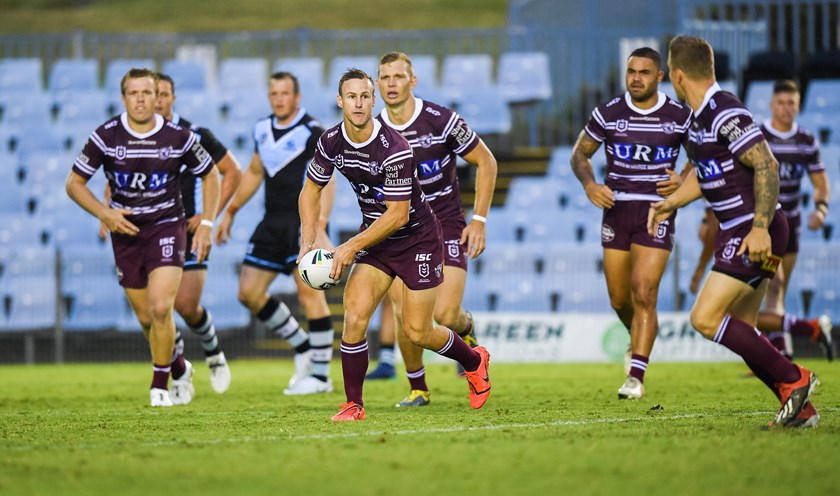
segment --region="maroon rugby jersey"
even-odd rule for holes
[[[689,133],[687,153],[695,169],[701,191],[711,206],[722,230],[726,230],[751,220],[754,216],[754,171],[739,161],[739,157],[753,146],[764,140],[764,136],[754,122],[751,114],[735,95],[721,90],[716,82],[707,92],[699,109],[694,115]]]
[[[669,179],[666,169],[674,170],[679,154],[680,146],[684,144],[691,116],[691,109],[659,92],[657,104],[649,109],[639,109],[633,103],[628,91],[623,97],[617,97],[605,104],[596,107],[584,129],[592,139],[604,143],[607,165],[605,183],[614,193],[615,201],[657,201],[663,199],[656,191],[656,183]]]
[[[194,175],[203,176],[210,172],[214,165],[209,155],[200,144],[192,131],[166,120],[159,115],[155,115],[155,126],[151,131],[141,134],[130,129],[126,112],[102,125],[92,133],[74,163],[73,170],[78,174],[88,179],[102,166],[111,186],[111,208],[127,208],[134,212],[127,220],[140,227],[174,221],[184,217],[179,178],[182,164]]]
[[[399,133],[374,119],[372,136],[364,143],[355,143],[346,136],[343,122],[325,131],[318,140],[316,152],[307,169],[307,178],[322,186],[326,185],[336,168],[346,177],[355,191],[362,213],[365,229],[387,210],[386,201],[410,201],[409,222],[391,235],[388,239],[396,239],[415,234],[433,223],[434,219],[429,203],[425,199],[417,178],[411,146]]]
[[[780,184],[779,202],[786,216],[791,218],[800,216],[801,190],[801,180],[805,173],[814,173],[824,171],[825,167],[820,158],[818,142],[812,134],[798,127],[798,124],[794,123],[792,129],[785,133],[772,128],[771,121],[767,120],[761,126],[761,130],[779,164]]]
[[[384,108],[378,118],[387,126],[396,130],[407,139],[413,150],[420,185],[435,214],[441,219],[463,215],[456,166],[456,155],[463,156],[471,152],[479,143],[479,138],[456,112],[450,109],[415,97],[415,109],[413,115],[404,125],[392,124]]]

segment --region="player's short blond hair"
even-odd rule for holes
[[[402,61],[406,63],[408,67],[409,77],[414,76],[413,71],[413,66],[410,57],[405,53],[396,51],[392,51],[385,54],[381,57],[379,63],[379,68],[383,65],[398,61]]]
[[[705,39],[697,37],[684,35],[680,35],[672,39],[669,45],[669,64],[672,70],[679,69],[683,71],[689,79],[696,80],[710,79],[714,77],[714,61],[713,50],[711,46]]]
[[[125,95],[127,79],[136,79],[148,77],[153,79],[155,92],[157,95],[157,86],[159,79],[157,73],[147,68],[132,68],[124,75],[120,83],[121,89],[121,94]]]

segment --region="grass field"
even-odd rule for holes
[[[352,3],[346,0],[251,0],[237,2],[214,0],[145,0],[141,2],[130,0],[0,0],[0,33],[42,33],[81,30],[97,32],[200,32],[293,29],[305,26],[314,29],[422,29],[470,27],[496,27],[506,25],[508,0],[482,0],[478,2],[463,0],[416,0],[400,4],[391,0],[369,0],[359,3]],[[405,6],[411,6],[411,15],[402,15]]]
[[[210,391],[205,366],[196,367],[197,397],[191,405],[162,410],[148,407],[149,366],[142,364],[39,366],[7,366],[0,368],[0,491],[1,495],[108,494],[232,494],[483,494],[594,494],[703,495],[838,494],[840,453],[840,365],[819,361],[805,362],[823,378],[814,400],[824,417],[819,428],[810,430],[761,431],[759,427],[772,418],[774,402],[756,379],[743,378],[744,367],[737,364],[653,364],[647,377],[648,398],[635,402],[618,402],[615,392],[623,379],[619,365],[493,365],[493,395],[483,409],[472,412],[467,403],[467,387],[450,366],[429,366],[432,406],[403,412],[392,407],[407,391],[403,380],[366,383],[367,421],[335,424],[328,420],[344,397],[338,379],[335,393],[314,397],[284,397],[281,391],[292,370],[291,361],[237,361],[231,362],[235,382],[224,396]],[[340,366],[333,366],[335,380],[340,377]]]

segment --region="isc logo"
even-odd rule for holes
[[[431,261],[431,256],[430,252],[425,254],[417,254],[415,258],[415,261],[422,262]]]

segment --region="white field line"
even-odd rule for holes
[[[227,444],[244,444],[257,442],[302,441],[326,441],[340,439],[365,438],[385,436],[404,436],[462,432],[467,433],[506,430],[552,428],[639,422],[663,422],[690,419],[765,416],[772,417],[773,411],[756,411],[727,414],[714,414],[697,412],[673,415],[654,415],[636,417],[592,419],[586,420],[562,420],[540,423],[520,423],[494,424],[478,426],[456,426],[432,428],[424,428],[333,433],[301,434],[255,436],[189,440],[183,439],[143,442],[135,445],[141,447],[162,447],[180,445],[189,445],[193,446]],[[43,446],[31,446],[7,447],[0,446],[0,451],[29,451],[43,448]],[[85,444],[74,447],[80,449],[102,449],[111,445],[105,444]],[[821,413],[840,411],[840,408],[820,408]],[[254,412],[262,414],[268,412]],[[212,415],[209,411],[206,415]]]

